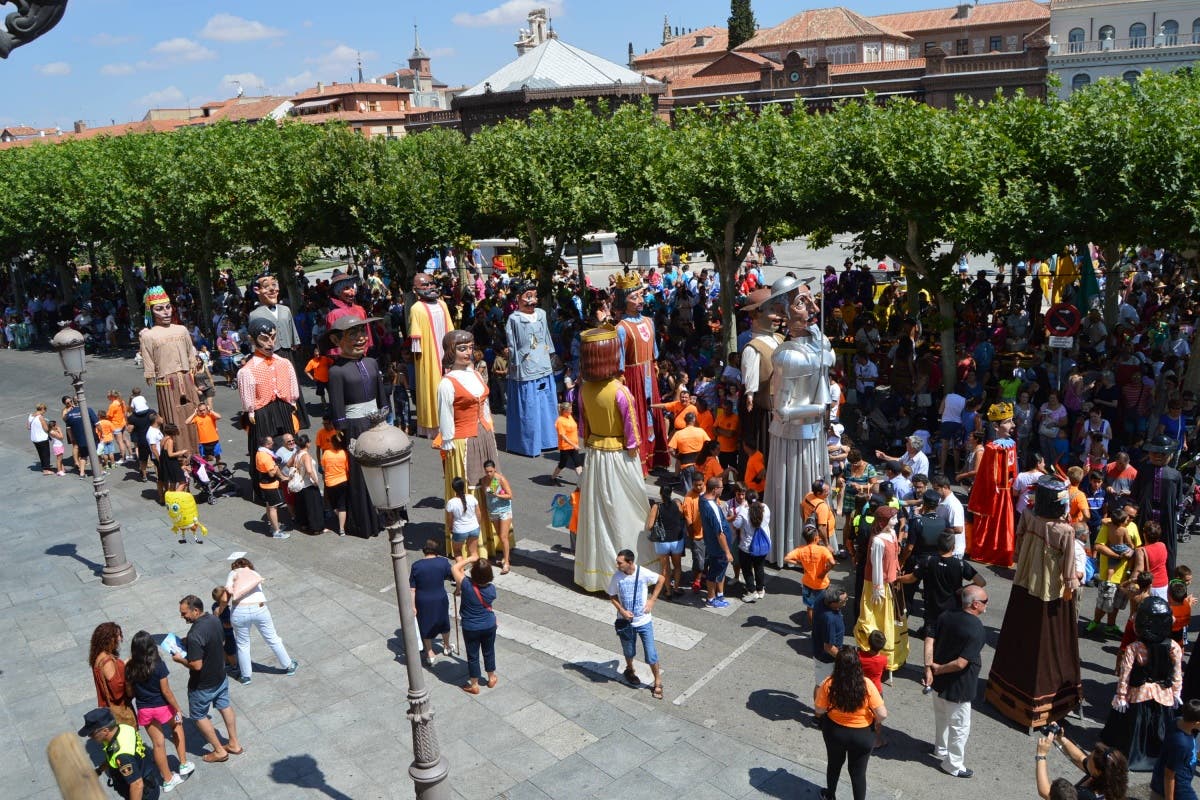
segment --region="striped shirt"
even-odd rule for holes
[[[299,389],[294,367],[288,359],[281,357],[263,357],[256,352],[239,371],[237,383],[243,411],[252,412],[267,405],[278,398],[294,405],[299,394]]]

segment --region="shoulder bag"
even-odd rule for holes
[[[661,506],[656,510],[655,519],[649,530],[647,538],[649,542],[657,543],[668,542],[667,533],[662,521],[661,514]]]

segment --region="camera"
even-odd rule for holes
[[[1055,736],[1061,733],[1062,730],[1060,725],[1054,721],[1041,728],[1041,733],[1045,736]]]

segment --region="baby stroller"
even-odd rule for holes
[[[191,455],[189,463],[189,472],[190,478],[200,490],[202,500],[206,500],[210,504],[215,504],[216,499],[221,496],[239,495],[239,491],[232,481],[232,471],[226,466],[218,466],[198,455]]]

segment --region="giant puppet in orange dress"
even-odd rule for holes
[[[1013,426],[1013,405],[1008,403],[997,403],[988,408],[988,418],[995,424],[997,435],[993,441],[985,445],[968,502],[968,510],[973,514],[973,523],[968,538],[968,553],[972,559],[985,564],[1006,567],[1013,566],[1015,550],[1014,513],[1011,489],[1017,473],[1016,444],[1012,438]]]
[[[655,371],[658,350],[653,321],[642,315],[644,303],[644,288],[639,274],[634,270],[617,278],[616,285],[623,298],[625,315],[616,327],[621,346],[621,365],[626,385],[633,397],[639,433],[643,476],[648,474],[652,468],[669,466],[670,458],[667,448],[667,425],[661,409],[655,409],[650,406],[661,402]]]

